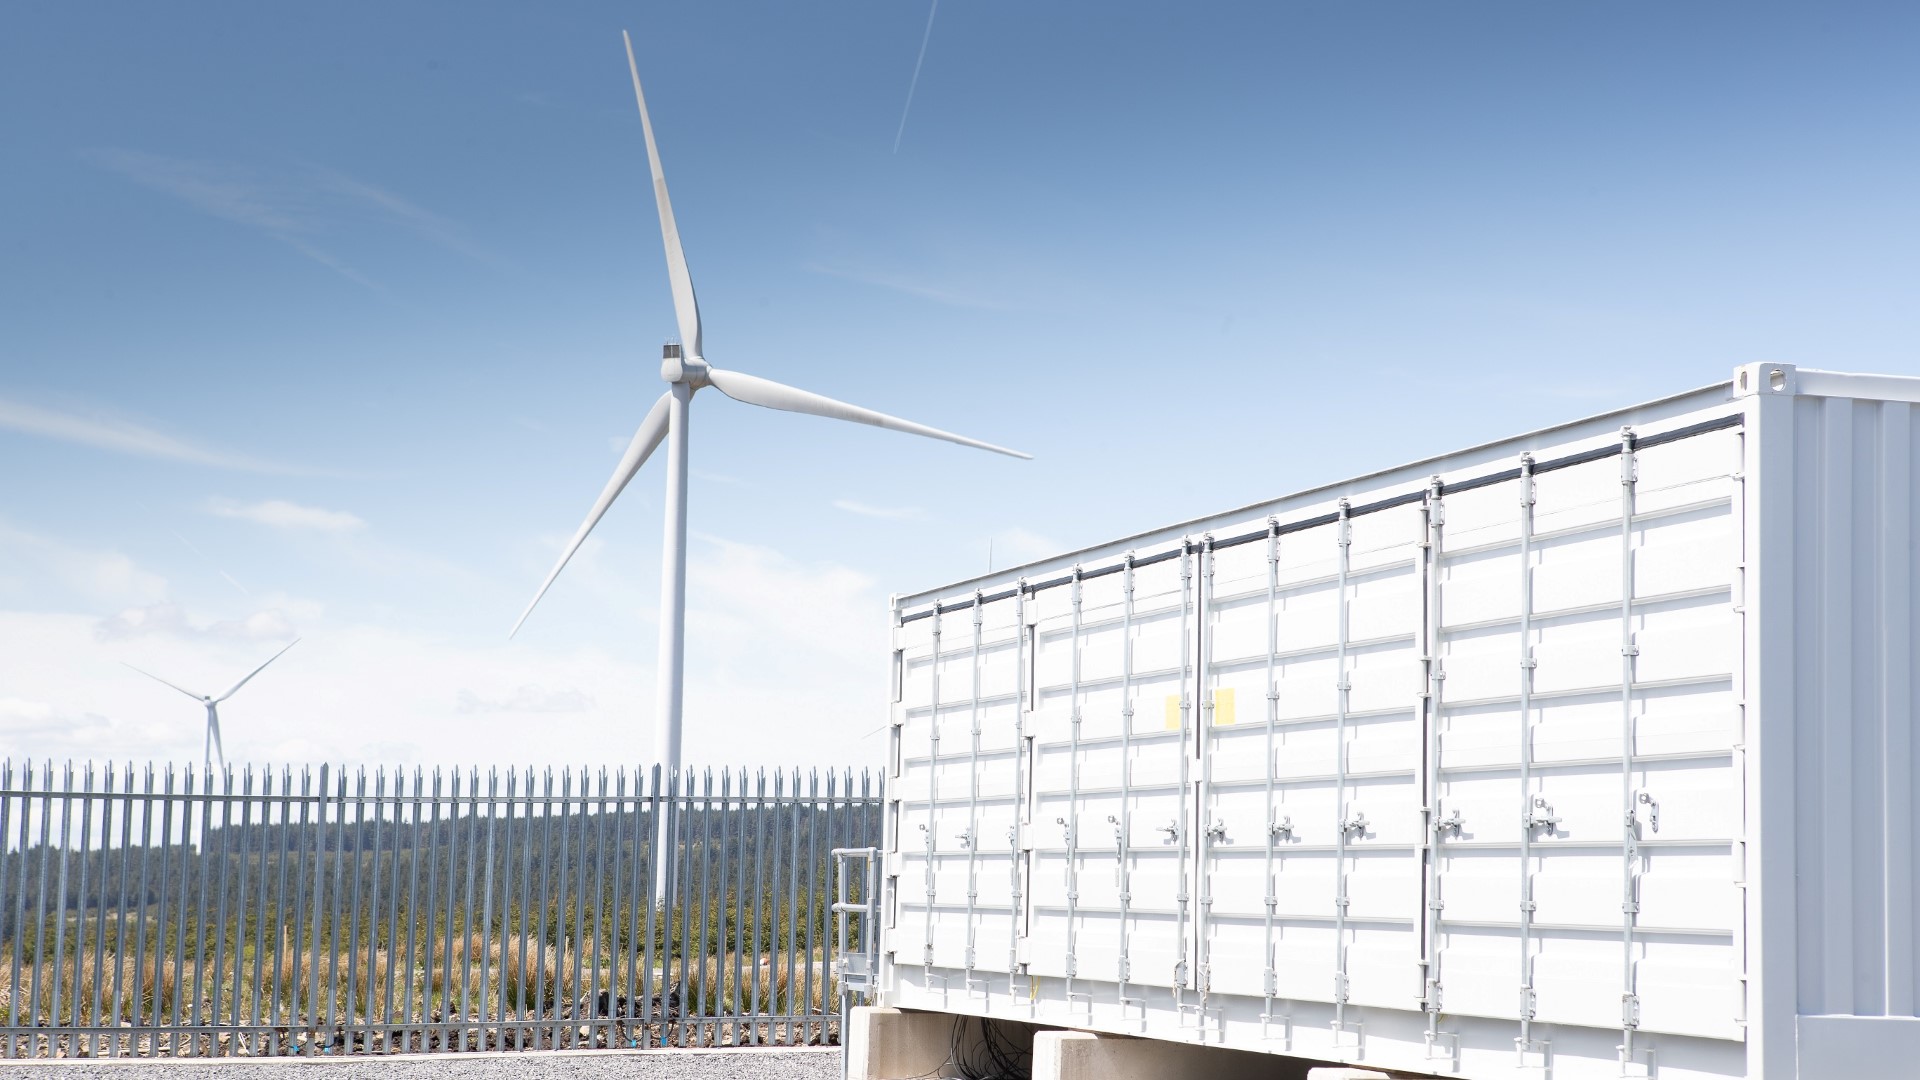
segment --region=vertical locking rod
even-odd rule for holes
[[[1277,992],[1277,969],[1275,938],[1277,906],[1276,849],[1281,839],[1276,784],[1277,760],[1278,690],[1277,686],[1279,546],[1278,518],[1269,517],[1266,560],[1268,568],[1265,617],[1266,631],[1264,688],[1266,703],[1263,764],[1266,830],[1263,875],[1264,926],[1262,959],[1265,1006],[1263,1025],[1271,1024]]]
[[[1180,640],[1182,644],[1179,706],[1180,752],[1179,785],[1183,818],[1192,814],[1191,764],[1193,751],[1189,742],[1193,679],[1193,568],[1191,543],[1183,539],[1180,558],[1181,590]],[[1189,959],[1189,897],[1190,875],[1188,836],[1191,830],[1182,819],[1176,819],[1179,861],[1176,898],[1177,926],[1176,958],[1173,976],[1173,994],[1176,1012],[1182,1007],[1182,991],[1190,986]]]
[[[1629,427],[1621,429],[1620,466],[1620,619],[1622,836],[1622,1040],[1619,1050],[1623,1072],[1636,1056],[1635,1040],[1639,1023],[1639,1002],[1635,980],[1634,941],[1638,910],[1638,840],[1636,824],[1636,787],[1634,773],[1635,721],[1633,712],[1636,647],[1633,628],[1634,560],[1633,532],[1636,501],[1637,466],[1634,435]]]
[[[1336,811],[1335,924],[1336,970],[1334,992],[1335,1017],[1332,1025],[1336,1038],[1347,1030],[1346,1009],[1349,988],[1347,918],[1350,900],[1348,892],[1348,833],[1355,825],[1364,836],[1364,814],[1355,813],[1349,818],[1347,725],[1350,700],[1348,591],[1349,587],[1351,536],[1350,503],[1344,498],[1339,504],[1336,525],[1337,561],[1336,598],[1337,620],[1336,683],[1335,807]]]
[[[1213,890],[1215,871],[1213,851],[1225,832],[1212,805],[1214,796],[1212,785],[1216,715],[1212,646],[1213,637],[1215,558],[1211,534],[1202,537],[1197,653],[1195,684],[1200,704],[1195,743],[1200,766],[1200,779],[1195,808],[1195,824],[1203,826],[1198,844],[1200,896],[1195,915],[1201,1022],[1203,1026],[1211,988],[1211,945]]]
[[[1065,969],[1066,977],[1066,993],[1071,1001],[1077,970],[1077,942],[1079,867],[1077,816],[1080,808],[1080,792],[1081,683],[1082,677],[1080,640],[1082,631],[1083,593],[1080,566],[1073,567],[1070,589],[1071,622],[1069,648],[1070,679],[1069,780],[1067,814],[1065,820],[1067,915]]]
[[[976,931],[975,908],[978,892],[977,863],[980,834],[979,809],[980,790],[982,727],[981,719],[983,612],[982,594],[976,590],[973,600],[971,671],[972,677],[970,711],[969,788],[968,817],[963,843],[967,852],[966,939],[964,960],[963,985],[971,990],[976,959]]]
[[[1441,774],[1440,750],[1445,674],[1440,655],[1443,620],[1441,574],[1444,557],[1445,510],[1441,480],[1436,476],[1430,480],[1422,515],[1424,530],[1422,577],[1424,597],[1422,657],[1426,676],[1421,710],[1422,736],[1423,871],[1422,950],[1422,1007],[1427,1021],[1424,1036],[1428,1060],[1436,1058],[1435,1048],[1446,1036],[1439,1029],[1442,994],[1440,955],[1441,914],[1443,910],[1441,840],[1446,830],[1440,815]]]
[[[1533,726],[1532,703],[1535,663],[1532,644],[1533,577],[1532,573],[1534,516],[1536,497],[1532,455],[1521,454],[1519,486],[1519,530],[1520,603],[1519,622],[1519,756],[1518,775],[1521,800],[1519,937],[1520,955],[1519,1015],[1520,1033],[1515,1042],[1521,1061],[1528,1049],[1536,1045],[1530,1028],[1535,1011],[1534,963],[1532,937],[1535,903],[1533,889],[1532,834],[1552,812],[1535,815],[1536,799],[1532,791]]]
[[[1120,919],[1116,975],[1118,1002],[1123,1011],[1130,1002],[1127,993],[1130,970],[1129,940],[1131,933],[1131,867],[1130,851],[1132,799],[1132,740],[1135,710],[1133,696],[1133,627],[1135,596],[1135,574],[1132,551],[1124,556],[1122,574],[1123,601],[1121,635],[1121,727],[1120,806],[1116,834]]]
[[[1027,628],[1025,615],[1027,590],[1024,578],[1015,587],[1015,670],[1014,819],[1007,836],[1010,852],[1010,885],[1008,955],[1008,995],[1014,997],[1013,984],[1019,973],[1019,948],[1026,917],[1022,884],[1023,855],[1021,841],[1021,827],[1030,815],[1026,778],[1027,732],[1025,721],[1029,706]]]
[[[938,824],[938,779],[940,771],[940,668],[942,660],[942,636],[941,615],[936,607],[931,626],[932,648],[930,665],[929,758],[928,767],[927,820],[922,829],[925,838],[924,867],[925,911],[922,964],[927,982],[931,985],[934,960],[934,922],[937,891],[935,867]]]

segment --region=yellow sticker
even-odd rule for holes
[[[1232,725],[1236,722],[1235,705],[1235,691],[1229,687],[1215,691],[1212,699],[1213,709],[1213,722],[1216,726],[1223,725]],[[1170,730],[1180,730],[1182,726],[1182,698],[1178,695],[1168,695],[1165,699],[1165,729]]]
[[[1231,688],[1224,688],[1216,691],[1213,698],[1213,723],[1217,726],[1235,724],[1235,691]]]

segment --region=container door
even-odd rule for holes
[[[894,839],[900,857],[896,868],[895,942],[920,942],[919,954],[906,947],[896,951],[895,963],[957,969],[968,986],[981,991],[984,978],[1011,974],[1025,922],[1019,822],[1024,763],[1021,751],[1026,649],[1018,604],[977,604],[902,628],[897,714],[900,718]]]
[[[1524,1050],[1544,1052],[1535,1022],[1622,1029],[1630,1053],[1636,1030],[1741,1038],[1743,959],[1737,875],[1743,799],[1737,755],[1740,618],[1731,590],[1741,551],[1737,515],[1740,433],[1729,430],[1675,440],[1537,474],[1526,459],[1513,480],[1447,496],[1436,538],[1436,846],[1432,883],[1438,1008],[1444,1012],[1513,1019]]]
[[[1030,975],[1121,984],[1122,1010],[1142,1009],[1142,999],[1131,988],[1192,985],[1191,923],[1194,762],[1192,746],[1194,696],[1189,678],[1197,635],[1196,554],[1180,551],[1138,567],[1129,563],[1037,595],[1030,603],[1034,642],[1033,760]]]
[[[1202,986],[1216,993],[1323,1002],[1414,1008],[1420,991],[1418,956],[1421,708],[1423,599],[1422,508],[1412,505],[1284,533],[1210,552],[1203,589],[1202,841],[1199,848]]]

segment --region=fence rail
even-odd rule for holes
[[[863,772],[633,771],[544,771],[230,770],[216,773],[2,763],[0,776],[0,1057],[302,1055],[507,1049],[836,1043],[844,999],[833,968],[835,890],[863,899],[866,880],[839,882],[833,849],[879,845],[882,801],[880,778]]]

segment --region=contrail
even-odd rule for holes
[[[918,57],[910,84],[909,90],[893,148],[893,153],[897,154],[911,107],[912,101],[926,53],[938,5],[938,0],[933,0]]]
[[[183,535],[176,530],[169,528],[168,531],[172,533],[180,542],[199,556],[217,573],[244,594],[253,596],[249,590],[223,569]]]
[[[202,560],[224,579],[250,598],[253,594],[245,586],[223,569],[181,533],[175,529],[163,526],[166,530]],[[136,505],[151,518],[155,514],[144,501],[136,501]]]

